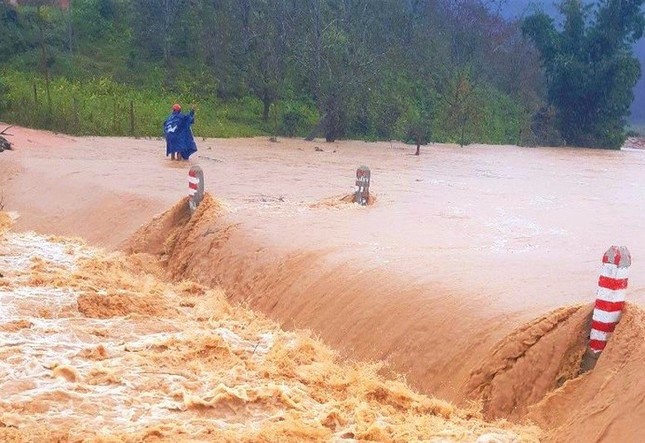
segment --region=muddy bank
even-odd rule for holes
[[[548,437],[555,441],[600,441],[641,442],[645,431],[645,312],[639,306],[627,304],[621,321],[594,369],[576,378],[566,382],[561,388],[547,394],[541,401],[530,407],[527,417],[548,431]]]
[[[589,305],[577,307],[564,307],[524,325],[501,340],[471,374],[465,390],[471,398],[481,399],[484,413],[489,417],[506,417],[518,420],[526,415],[528,407],[540,401],[549,393],[580,374],[582,358],[588,344],[590,318],[592,307]]]
[[[548,314],[520,328],[501,341],[472,373],[466,389],[470,391],[470,396],[482,402],[483,412],[488,418],[505,417],[516,420],[529,419],[546,431],[544,438],[551,441],[577,441],[640,442],[645,434],[645,338],[645,311],[634,305],[627,304],[621,320],[607,347],[602,353],[594,369],[588,372],[581,370],[581,361],[587,345],[592,307],[587,305],[563,308]]]

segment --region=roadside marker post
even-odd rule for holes
[[[189,197],[189,207],[192,213],[195,211],[203,199],[204,195],[204,176],[203,171],[200,166],[195,165],[190,168],[189,173],[188,185],[189,191],[188,193]]]
[[[369,189],[371,177],[371,173],[370,169],[366,166],[360,166],[356,172],[356,180],[357,192],[356,190],[354,201],[359,204],[363,206],[367,206],[369,199]]]
[[[609,338],[620,320],[625,303],[628,280],[628,272],[631,265],[631,255],[626,247],[612,246],[603,256],[601,272],[598,284],[597,296],[593,313],[589,344],[589,349],[591,353],[597,356],[603,351]]]

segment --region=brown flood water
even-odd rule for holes
[[[607,151],[489,146],[434,145],[423,148],[421,157],[412,156],[413,148],[399,143],[340,142],[332,144],[283,139],[274,144],[264,139],[198,140],[199,151],[188,164],[165,160],[163,141],[119,138],[77,138],[13,127],[15,151],[1,154],[0,183],[3,189],[5,209],[21,213],[16,229],[84,237],[94,244],[117,248],[142,224],[169,207],[187,193],[187,170],[191,163],[204,168],[206,188],[222,204],[227,233],[215,259],[181,267],[189,278],[222,285],[233,299],[246,301],[289,326],[309,327],[331,345],[361,359],[387,359],[417,387],[450,400],[462,401],[462,387],[469,373],[495,343],[523,323],[557,307],[593,301],[602,253],[612,244],[628,245],[633,257],[628,300],[641,305],[645,302],[645,277],[639,257],[645,256],[645,206],[641,184],[645,178],[645,151]],[[337,201],[353,191],[354,169],[363,164],[370,167],[376,204],[365,209]]]
[[[514,443],[518,441],[537,442],[540,430],[503,421],[484,422],[476,412],[458,409],[446,402],[416,393],[399,380],[382,377],[380,366],[341,362],[336,353],[306,333],[284,332],[276,324],[241,307],[231,307],[221,290],[211,290],[193,282],[165,283],[159,262],[150,256],[109,254],[68,238],[8,232],[12,217],[0,211],[0,413],[0,441],[21,442],[198,442],[408,441],[417,440]]]

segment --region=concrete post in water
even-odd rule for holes
[[[361,205],[365,207],[368,203],[369,197],[369,190],[371,174],[370,169],[366,166],[360,166],[356,172],[356,183],[357,189],[354,200]]]
[[[604,255],[598,286],[596,302],[593,314],[589,345],[590,352],[597,356],[604,349],[611,334],[620,320],[625,302],[629,268],[631,264],[631,255],[626,247],[612,246]]]
[[[202,169],[197,165],[195,165],[190,168],[189,173],[189,194],[189,206],[192,214],[194,212],[203,199],[204,195],[204,175]]]

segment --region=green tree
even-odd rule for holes
[[[3,1],[0,1],[0,26],[3,30],[0,33],[0,62],[7,60],[16,53],[24,50],[26,45],[25,38],[25,30],[19,19],[19,15],[17,10]]]
[[[469,72],[462,72],[457,75],[455,79],[451,82],[449,91],[444,98],[444,102],[446,117],[446,123],[450,132],[462,147],[474,141],[477,135],[477,129],[481,124],[482,114],[481,110],[482,106],[477,97],[477,90],[474,86]]]
[[[248,30],[249,30],[247,50],[246,54],[248,58],[247,81],[250,91],[263,103],[262,120],[266,124],[269,119],[269,113],[272,104],[281,98],[284,89],[287,52],[286,40],[289,27],[287,17],[286,5],[282,1],[270,2],[266,1],[256,1],[253,8],[249,7]]]
[[[563,29],[557,29],[552,18],[540,12],[527,18],[523,24],[523,31],[536,45],[541,55],[546,73],[548,102],[555,108],[557,125],[566,143],[570,145],[619,149],[626,137],[625,126],[633,96],[632,91],[640,76],[640,66],[630,46],[642,36],[645,21],[641,9],[644,0],[600,0],[591,8],[586,6],[579,0],[565,0],[559,8],[565,19]]]
[[[112,29],[114,20],[116,13],[116,6],[114,0],[75,0],[71,2],[70,9],[72,34],[84,42],[89,43],[95,43],[107,37]]]
[[[7,83],[8,108],[1,114],[3,118],[65,130],[65,120],[60,109],[67,108],[73,118],[93,122],[104,111],[91,93],[86,97],[53,87],[49,95],[47,84],[61,85],[70,80],[82,84],[113,85],[103,92],[112,99],[108,113],[114,117],[117,88],[126,85],[140,89],[160,101],[207,102],[235,125],[227,126],[200,116],[197,127],[200,132],[205,126],[229,135],[266,133],[324,135],[329,141],[345,137],[371,139],[405,139],[412,116],[419,113],[422,131],[432,128],[435,141],[472,141],[512,143],[549,133],[557,118],[541,118],[532,132],[531,116],[544,106],[543,80],[537,51],[527,38],[522,40],[520,26],[490,11],[491,0],[72,0],[69,9],[61,11],[56,0],[24,0],[14,7],[0,0],[0,66],[23,80],[23,89],[15,81]],[[57,108],[56,121],[46,119],[45,106],[19,107],[18,103],[37,102],[42,82],[45,87],[41,96]],[[616,41],[601,35],[596,37],[598,47],[611,47]],[[138,115],[153,111],[137,107]],[[118,132],[119,124],[113,124],[109,131]],[[614,17],[610,13],[603,19],[609,23]],[[40,72],[44,81],[34,81]]]
[[[429,114],[415,109],[409,109],[403,119],[406,139],[412,141],[416,146],[416,150],[414,155],[419,156],[420,154],[420,149],[422,145],[427,145],[432,140],[431,121]]]
[[[61,15],[55,7],[56,2],[52,0],[30,0],[23,3],[31,7],[31,9],[26,9],[25,14],[26,21],[36,30],[36,40],[40,55],[39,60],[40,68],[44,79],[47,103],[47,110],[48,120],[51,119],[52,109],[52,99],[50,86],[51,74],[51,70],[56,58],[54,51],[52,51],[52,46],[58,46],[56,41],[59,33],[56,25],[61,23],[60,19]]]
[[[163,67],[165,86],[174,88],[183,63],[189,62],[194,63],[197,53],[195,42],[198,41],[198,30],[194,25],[201,2],[178,1],[172,0],[141,0],[131,2],[132,14],[132,26],[134,38],[139,54],[133,53],[134,58],[142,55],[150,61],[158,63]]]

